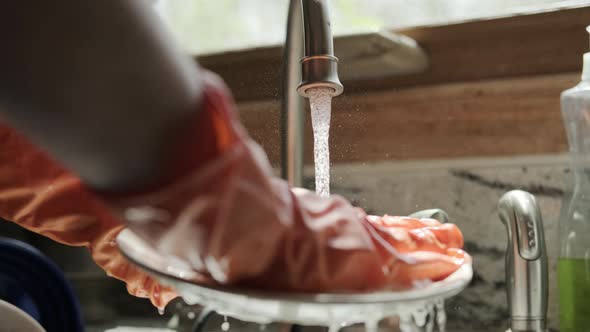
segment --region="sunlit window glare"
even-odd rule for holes
[[[288,4],[288,0],[155,0],[154,7],[170,27],[183,47],[189,52],[199,54],[280,44],[284,40]],[[586,3],[590,1],[536,0],[334,0],[330,2],[334,34],[338,35],[374,31],[386,28],[396,28],[447,23],[480,18],[530,12],[550,7],[569,6]]]

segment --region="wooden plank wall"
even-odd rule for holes
[[[430,55],[431,67],[424,73],[399,77],[384,77],[361,81],[344,81],[345,93],[334,100],[331,136],[332,162],[357,162],[391,160],[502,156],[566,152],[567,146],[559,106],[559,94],[579,81],[582,53],[588,49],[588,36],[584,28],[590,23],[590,6],[544,13],[398,31],[417,40]],[[222,75],[236,95],[241,116],[251,135],[262,144],[274,165],[278,163],[280,139],[279,130],[279,104],[280,48],[270,48],[200,58],[203,64]],[[306,138],[306,161],[311,162],[311,127],[308,118]]]
[[[525,77],[485,80],[466,83],[452,83],[340,96],[334,99],[330,145],[333,163],[395,160],[503,156],[529,154],[561,153],[568,150],[559,107],[559,95],[561,91],[576,84],[579,79],[579,73],[565,73]],[[240,115],[252,137],[262,144],[274,165],[279,161],[280,138],[279,127],[279,101],[263,101],[243,102],[239,104]],[[308,116],[306,126],[306,162],[312,162],[312,146],[311,125]]]

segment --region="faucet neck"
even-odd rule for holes
[[[314,87],[329,87],[334,91],[333,97],[343,92],[343,87],[338,78],[337,69],[338,60],[334,55],[332,34],[328,8],[328,0],[292,0],[290,1],[283,73],[283,95],[281,115],[281,143],[282,176],[293,186],[301,187],[303,183],[303,149],[304,101],[301,96],[307,96],[307,90]]]
[[[333,39],[329,14],[329,5],[328,0],[301,0],[303,35],[303,45],[304,43],[303,57],[301,60],[301,82],[297,90],[300,95],[308,97],[307,90],[312,88],[321,87],[327,87],[333,90],[333,97],[342,93],[343,87],[339,79],[337,67],[338,60],[334,55]]]

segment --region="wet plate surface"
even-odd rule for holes
[[[398,292],[302,294],[294,293],[273,293],[225,287],[208,283],[204,277],[194,270],[185,262],[178,259],[162,256],[130,230],[123,230],[116,240],[123,254],[130,260],[154,276],[160,281],[175,288],[187,303],[200,303],[207,308],[238,319],[263,324],[274,322],[287,322],[305,325],[321,325],[325,326],[344,325],[360,322],[376,322],[387,316],[410,314],[436,304],[445,299],[455,295],[465,288],[472,278],[473,272],[471,264],[466,264],[443,281],[426,284],[422,287]]]

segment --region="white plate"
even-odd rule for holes
[[[0,332],[13,332],[17,331],[38,332],[46,332],[44,328],[34,319],[25,312],[19,308],[7,302],[0,300]]]
[[[186,263],[177,259],[165,257],[159,254],[150,246],[130,230],[126,229],[120,233],[117,239],[120,250],[127,258],[152,275],[161,282],[174,288],[189,303],[199,303],[223,315],[227,315],[241,320],[265,324],[273,322],[286,322],[304,325],[318,325],[331,326],[338,323],[350,323],[377,321],[383,318],[403,313],[410,313],[424,309],[457,294],[465,288],[471,280],[473,273],[471,264],[465,264],[446,279],[409,290],[394,292],[388,291],[369,293],[328,293],[308,294],[265,292],[225,287],[204,283],[204,279]]]

